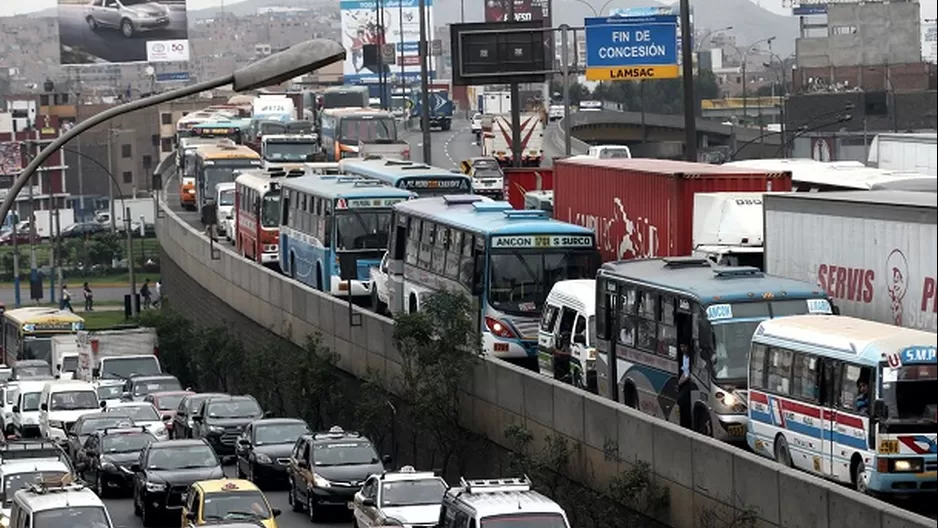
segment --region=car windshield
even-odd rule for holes
[[[151,405],[147,404],[148,405],[130,405],[114,407],[108,410],[111,412],[117,412],[129,415],[135,422],[154,421],[160,421],[160,416],[155,408]]]
[[[259,416],[263,413],[256,401],[247,399],[241,400],[214,402],[209,403],[207,408],[206,413],[209,418],[221,419],[242,418],[246,418]]]
[[[183,389],[182,388],[177,378],[171,377],[158,378],[143,380],[134,384],[133,395],[136,397],[141,397],[156,392],[170,391]]]
[[[103,436],[101,440],[101,449],[103,454],[112,453],[129,453],[141,451],[144,447],[155,439],[152,435],[140,432],[141,433],[125,433]]]
[[[36,392],[34,393],[24,393],[22,396],[22,403],[20,411],[23,412],[30,412],[39,410],[40,406],[41,392]]]
[[[149,375],[161,373],[159,363],[156,357],[131,357],[123,358],[117,357],[115,358],[107,358],[102,361],[100,377],[103,379],[126,379],[136,375]]]
[[[341,143],[357,145],[358,141],[367,142],[378,140],[397,140],[397,135],[396,124],[393,118],[389,117],[366,118],[364,117],[346,117],[341,120],[339,138]]]
[[[480,528],[569,528],[562,515],[555,513],[517,513],[519,514],[501,515],[483,518],[480,524]]]
[[[313,157],[317,149],[317,144],[311,141],[305,142],[276,142],[270,141],[265,144],[264,156],[268,161],[279,162],[298,162],[313,161]]]
[[[218,205],[223,206],[233,206],[234,204],[235,190],[224,190],[219,193],[219,201]]]
[[[478,179],[493,179],[502,178],[503,174],[500,170],[496,169],[484,168],[477,168],[475,171],[473,176]]]
[[[446,487],[441,479],[434,478],[430,479],[398,481],[394,482],[382,482],[381,506],[388,507],[393,507],[440,504]]]
[[[109,386],[98,386],[96,390],[99,400],[113,400],[120,399],[122,395],[123,391],[123,387],[120,385],[113,385]]]
[[[262,205],[261,218],[262,226],[266,228],[273,228],[279,226],[281,207],[281,195],[279,191],[270,191],[263,196]]]
[[[308,427],[303,423],[286,423],[280,424],[254,425],[255,434],[255,444],[260,445],[283,444],[293,444],[300,436],[309,432]]]
[[[203,519],[208,520],[268,519],[273,516],[262,493],[258,491],[239,491],[237,492],[220,492],[206,494],[203,503]]]
[[[170,410],[175,410],[179,405],[182,400],[186,395],[182,394],[180,395],[166,395],[160,396],[156,399],[155,403],[158,409],[163,411]]]
[[[98,409],[99,403],[96,392],[92,390],[77,390],[75,391],[66,391],[53,393],[51,399],[50,411],[64,411],[88,409]]]
[[[107,428],[122,427],[129,427],[133,426],[133,421],[129,416],[123,415],[118,415],[110,417],[99,417],[82,420],[80,428],[76,434],[84,436],[89,435],[96,431],[102,430]]]
[[[535,317],[540,313],[547,295],[555,283],[562,280],[594,278],[596,257],[595,252],[575,251],[562,253],[553,251],[549,252],[510,251],[492,254],[489,265],[490,270],[488,290],[489,304],[495,309],[510,314]]]
[[[600,150],[598,157],[602,159],[615,159],[632,158],[629,149],[625,148],[604,148]]]
[[[390,228],[391,211],[350,211],[337,214],[335,223],[336,241],[338,250],[383,249],[387,247]]]
[[[35,512],[33,526],[45,528],[108,528],[112,526],[108,518],[106,510],[103,506],[89,506],[77,507],[73,506]]]
[[[482,159],[480,160],[476,160],[471,164],[478,170],[491,170],[500,171],[500,168],[498,164],[495,160]]]
[[[375,464],[379,461],[377,454],[371,444],[367,443],[329,443],[314,445],[313,459],[315,466],[335,466],[352,465]]]
[[[146,470],[173,470],[187,468],[198,468],[219,466],[220,464],[212,448],[207,445],[194,445],[190,446],[176,446],[151,449],[146,464]]]
[[[323,108],[327,109],[336,108],[352,108],[367,107],[368,96],[360,91],[338,91],[336,92],[330,92],[323,94],[322,99]]]
[[[39,471],[10,474],[6,476],[3,481],[3,489],[0,494],[3,498],[3,507],[8,509],[11,505],[16,492],[29,486],[46,480],[59,480],[69,475],[69,471],[48,471],[38,472]]]
[[[884,366],[882,377],[882,393],[889,409],[889,419],[900,421],[921,421],[934,423],[938,422],[938,366],[931,364],[924,365],[905,365],[895,369]]]

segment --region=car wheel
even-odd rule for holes
[[[320,516],[315,506],[315,501],[314,501],[312,492],[308,491],[307,494],[307,508],[309,516],[311,522],[317,522]]]
[[[288,495],[288,503],[291,507],[292,511],[297,512],[302,512],[303,508],[301,503],[296,495],[296,491],[294,483],[292,479],[290,479],[290,487]]]
[[[92,16],[87,16],[86,21],[89,27],[92,31],[97,31],[98,27],[98,25],[96,21]]]
[[[124,19],[121,23],[120,28],[121,28],[121,32],[125,38],[130,38],[134,36],[135,30],[132,22],[128,19]]]
[[[95,487],[95,491],[99,498],[104,499],[106,496],[106,491],[107,491],[105,487],[103,478],[100,473],[96,476]]]

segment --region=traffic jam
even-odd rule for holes
[[[224,232],[239,253],[310,287],[390,316],[415,312],[436,291],[455,291],[475,299],[483,352],[789,466],[851,487],[859,492],[890,496],[936,494],[938,399],[938,364],[935,352],[938,327],[935,177],[908,171],[871,168],[858,163],[787,159],[748,160],[717,165],[632,157],[626,146],[597,145],[585,155],[556,160],[553,167],[506,168],[504,160],[484,153],[449,171],[385,153],[283,167],[263,160],[264,167],[233,171],[234,191],[229,210],[210,202],[201,215],[210,233],[223,220],[231,222]],[[483,147],[495,132],[483,118],[478,132]],[[814,439],[831,436],[836,449]],[[212,180],[196,169],[197,183]]]

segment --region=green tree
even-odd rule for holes
[[[471,375],[479,359],[481,339],[476,329],[471,300],[464,295],[441,291],[428,297],[419,312],[398,315],[395,319],[393,340],[402,357],[402,397],[409,402],[414,431],[423,431],[430,435],[435,447],[431,455],[432,463],[438,463],[445,471],[456,457],[461,464],[476,438],[467,431],[460,419],[460,409],[463,388],[471,381]]]

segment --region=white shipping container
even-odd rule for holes
[[[913,171],[932,176],[938,176],[938,133],[931,132],[927,133],[887,133],[877,135],[871,143],[868,158],[868,164],[881,169],[904,171]]]
[[[905,191],[869,191],[863,192],[801,193],[768,194],[763,197],[766,273],[815,283],[828,293],[842,314],[890,324],[934,332],[938,331],[938,230],[936,226],[937,194]]]

